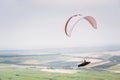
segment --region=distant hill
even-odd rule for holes
[[[64,48],[47,48],[41,49],[27,50],[0,50],[0,55],[7,55],[5,56],[10,55],[32,55],[47,54],[54,54],[65,53],[63,54],[68,53],[81,53],[96,52],[107,52],[116,51],[120,51],[120,45],[109,45],[111,46],[107,46],[93,47],[78,47]]]

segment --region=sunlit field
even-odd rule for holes
[[[0,80],[120,80],[120,53],[118,50],[117,52],[113,52],[95,53],[83,53],[85,54],[80,53],[58,54],[59,53],[51,54],[31,55],[1,55],[0,58]],[[86,60],[90,61],[91,63],[88,65],[83,67],[79,67],[79,69],[77,66],[83,58],[83,56],[86,56]]]
[[[49,72],[45,72],[40,70],[42,69],[36,68],[1,68],[0,71],[0,80],[120,80],[120,76],[119,76],[120,74],[113,73],[106,71],[94,71],[80,70],[75,73],[63,73]]]

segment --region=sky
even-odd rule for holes
[[[120,2],[119,0],[0,0],[0,50],[7,49],[36,49],[45,48],[66,47],[70,47],[81,46],[79,47],[86,46],[96,46],[115,45],[119,45],[120,43],[120,35],[119,37],[120,31],[120,4],[119,6]],[[96,30],[92,29],[90,23],[89,25],[86,21],[82,21],[78,23],[74,29],[70,38],[65,35],[64,31],[64,27],[65,23],[70,16],[74,15],[77,14],[81,14],[85,16],[90,16],[94,17],[97,22],[97,25],[98,29]]]

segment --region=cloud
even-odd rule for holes
[[[119,2],[119,0],[58,0],[60,1],[56,0],[32,0],[32,3],[37,6],[46,5],[46,6],[53,5],[57,5],[61,6],[59,5],[64,6],[69,6],[67,7],[74,6],[82,6],[80,7],[85,6],[83,7],[88,6],[95,6],[102,5],[115,4]]]
[[[13,7],[17,6],[15,7],[19,6],[17,7],[22,6],[26,6],[24,7],[28,6],[29,8],[29,6],[34,7],[38,7],[45,6],[43,7],[47,6],[45,7],[49,6],[53,6],[68,7],[82,7],[95,6],[108,5],[112,4],[110,5],[114,4],[118,4],[118,6],[120,1],[118,0],[0,0],[0,6],[9,7],[7,6],[12,7]]]

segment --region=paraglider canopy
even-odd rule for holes
[[[97,29],[97,27],[96,20],[91,16],[83,16],[80,14],[76,14],[78,15],[74,15],[72,16],[66,21],[64,30],[66,35],[69,37],[70,37],[73,29],[77,23],[83,19],[87,21],[87,23],[88,21],[90,25],[95,29]],[[76,18],[77,18],[77,20],[73,20]],[[72,23],[73,23],[72,25],[68,25]]]

